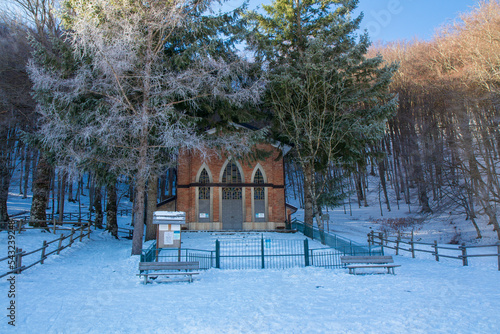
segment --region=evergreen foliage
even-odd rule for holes
[[[357,0],[275,0],[271,5],[263,7],[267,14],[263,15],[250,11],[247,16],[253,26],[248,41],[269,80],[266,98],[267,105],[274,113],[280,131],[285,141],[293,144],[297,159],[304,173],[305,207],[305,222],[311,225],[313,221],[313,212],[320,214],[320,199],[327,188],[325,182],[316,182],[316,174],[325,171],[331,162],[349,164],[361,159],[366,146],[379,140],[384,133],[386,122],[396,108],[396,101],[387,93],[393,72],[397,69],[395,65],[382,66],[382,57],[365,58],[370,43],[366,33],[360,36],[355,35],[362,17],[352,18],[351,14],[357,4]]]

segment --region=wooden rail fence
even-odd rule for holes
[[[58,238],[49,242],[43,241],[42,247],[28,252],[16,247],[14,254],[0,259],[0,262],[11,260],[14,260],[15,267],[3,274],[0,275],[1,278],[10,274],[19,274],[23,271],[39,263],[43,264],[47,257],[55,253],[59,254],[61,250],[71,246],[77,238],[81,242],[85,236],[86,237],[90,238],[91,228],[91,223],[87,223],[75,229],[73,226],[71,229],[71,233],[65,236],[63,234]],[[36,253],[40,251],[40,259],[28,265],[23,265],[23,257],[25,257]],[[49,252],[46,251],[49,245],[58,242],[57,248]],[[62,244],[69,239],[66,245]],[[69,231],[67,228],[65,231]]]
[[[463,243],[457,247],[447,246],[439,246],[436,240],[432,243],[421,242],[414,240],[414,235],[413,230],[409,236],[409,240],[406,240],[399,232],[397,236],[390,236],[381,232],[379,234],[373,231],[368,234],[368,241],[369,245],[380,246],[383,254],[384,248],[394,249],[397,256],[401,250],[411,253],[413,258],[415,258],[417,252],[432,254],[437,262],[441,257],[455,259],[462,261],[463,266],[468,266],[468,259],[476,257],[497,257],[498,261],[498,269],[500,272],[500,242],[492,245],[480,245],[468,246],[464,243]],[[492,248],[496,248],[496,253],[476,254],[471,254],[468,250],[472,249],[487,248]],[[457,255],[444,254],[443,251],[456,252]],[[418,248],[419,245],[426,246],[431,249],[426,249]]]
[[[29,221],[29,217],[20,219],[13,219],[9,222],[0,223],[0,229],[7,229],[6,226],[10,225],[15,227],[13,229],[19,233],[25,230],[30,229],[42,229],[53,232],[55,235],[58,230],[69,230],[63,227],[64,224],[81,225],[88,225],[90,222],[71,221],[67,221],[61,222],[53,220],[38,220],[34,222],[41,223],[41,222],[45,223],[46,227],[39,227],[25,226],[30,223]],[[126,238],[131,239],[133,234],[133,229],[122,227],[118,227],[118,233],[122,233],[122,237]],[[98,229],[97,228],[94,224],[94,229]],[[107,224],[103,223],[103,227]]]
[[[62,222],[50,220],[37,220],[33,222],[40,223],[45,223],[46,227],[41,227],[25,226],[30,223],[29,219],[13,219],[8,223],[4,223],[5,226],[14,226],[13,230],[17,231],[19,233],[28,229],[40,229],[50,231],[55,234],[59,230],[66,230],[64,231],[70,230],[66,227],[65,229],[64,225],[70,224],[74,226],[80,225],[81,226],[86,226],[93,223],[90,222],[66,221]]]

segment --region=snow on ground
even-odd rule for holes
[[[0,323],[0,333],[33,333],[430,333],[496,333],[500,327],[500,287],[498,283],[500,276],[494,265],[463,267],[457,262],[441,262],[397,256],[395,261],[403,266],[396,269],[396,275],[349,275],[345,269],[297,268],[282,270],[210,270],[202,272],[192,284],[185,282],[142,284],[142,280],[136,277],[139,258],[130,256],[131,240],[113,240],[105,232],[92,233],[91,240],[75,244],[71,251],[49,258],[45,264],[34,267],[16,277],[17,314],[15,331],[8,325],[6,318]],[[7,305],[8,284],[5,278],[0,281],[1,305]],[[213,238],[207,233],[185,233],[182,238],[189,245],[188,235],[194,235],[193,242]],[[284,234],[276,234],[276,238],[282,238]]]
[[[213,269],[201,272],[191,284],[184,281],[143,285],[137,274],[139,258],[130,256],[131,240],[113,240],[106,232],[94,231],[90,238],[48,258],[43,265],[37,265],[16,276],[15,284],[16,302],[16,327],[9,326],[6,308],[12,300],[8,295],[11,286],[6,277],[0,279],[0,306],[4,313],[0,326],[1,333],[287,333],[499,333],[500,287],[498,283],[500,276],[495,257],[470,259],[469,267],[463,267],[461,261],[442,258],[437,263],[431,254],[417,253],[417,259],[411,259],[409,255],[395,257],[395,262],[403,266],[396,268],[396,275],[350,275],[343,269],[306,268],[251,270],[223,270]],[[398,209],[394,204],[390,213],[384,207],[382,216],[377,202],[372,200],[369,207],[352,206],[353,213],[342,207],[330,210],[330,231],[366,245],[366,234],[372,230],[379,231],[383,226],[376,219],[406,217],[417,211],[419,207],[403,205]],[[462,234],[463,240],[471,240],[471,223],[452,215],[434,217],[415,227],[416,237],[424,241],[448,242],[457,232]],[[246,238],[305,239],[302,234],[270,233],[229,234],[225,233],[182,233],[182,247],[213,250],[215,239]],[[60,236],[36,231],[27,231],[16,235],[16,245],[28,251],[39,248],[44,240],[50,241]],[[9,193],[9,214],[26,211],[32,201]],[[488,244],[496,240],[483,221],[479,221],[486,237],[481,243]],[[0,235],[0,249],[7,249],[7,234],[4,230]],[[131,217],[122,217],[119,222],[121,227],[129,227]],[[78,204],[68,204],[66,211],[78,212]],[[120,209],[131,206],[128,201],[122,200]],[[319,243],[310,242],[311,248],[320,248]],[[303,210],[295,215],[302,221]]]

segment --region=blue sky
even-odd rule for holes
[[[452,22],[460,13],[469,12],[478,2],[478,0],[360,0],[357,12],[363,11],[364,17],[361,27],[368,30],[371,41],[377,41],[388,42],[400,39],[410,40],[416,38],[427,40],[431,39],[437,28],[444,24]]]
[[[477,4],[479,0],[359,0],[359,7],[355,13],[357,16],[362,10],[364,14],[364,18],[361,25],[361,29],[367,29],[373,42],[377,41],[388,42],[400,39],[410,40],[416,37],[420,39],[427,40],[431,38],[438,27],[449,22],[458,17],[459,13],[469,12],[473,6]],[[270,4],[272,0],[250,0],[249,7],[253,9],[263,3]],[[241,5],[242,1],[232,0],[225,4],[225,8],[234,8]]]

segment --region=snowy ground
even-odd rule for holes
[[[76,244],[68,251],[56,256],[16,277],[16,326],[14,331],[5,318],[0,325],[0,332],[31,333],[430,333],[497,333],[500,326],[500,287],[498,283],[500,276],[494,265],[463,267],[457,262],[437,262],[398,256],[395,261],[403,266],[396,269],[396,275],[349,275],[347,271],[315,268],[298,268],[283,270],[222,270],[212,269],[201,273],[192,284],[186,282],[142,284],[137,275],[138,257],[130,257],[131,242],[127,240],[114,240],[104,233],[97,232],[92,234],[91,240]],[[8,282],[3,278],[0,284],[2,305],[7,305]],[[192,238],[198,243],[203,232]],[[183,236],[187,247],[190,239]]]
[[[12,286],[5,277],[0,280],[0,306],[4,313],[0,326],[0,333],[280,333],[500,333],[500,289],[496,258],[472,258],[469,267],[463,267],[459,260],[443,259],[439,262],[434,261],[432,255],[419,253],[416,260],[407,256],[395,256],[395,262],[403,266],[396,268],[396,275],[349,275],[345,269],[297,268],[282,270],[207,270],[197,276],[194,283],[183,282],[143,284],[137,276],[139,258],[130,256],[131,240],[113,240],[107,233],[96,231],[88,238],[47,259],[45,263],[29,269],[15,278],[15,299],[8,296]],[[342,207],[329,211],[331,231],[365,245],[367,232],[380,230],[380,208],[372,201],[369,208],[353,206],[353,215]],[[424,241],[447,242],[458,229],[467,240],[472,225],[464,220],[436,217],[419,226],[415,226],[416,235]],[[215,240],[243,236],[239,235],[208,233],[184,233],[182,239],[184,248],[213,249]],[[50,241],[60,236],[36,231],[27,231],[16,236],[16,245],[28,251],[40,247],[44,239]],[[30,200],[12,194],[8,197],[10,214],[25,211],[29,206]],[[392,211],[383,210],[383,218],[408,217],[408,205],[398,209],[393,205]],[[7,307],[13,299],[16,303],[16,327],[8,326]],[[264,238],[305,238],[300,234],[285,234],[265,233]],[[481,221],[486,237],[482,244],[494,243],[495,238]],[[0,249],[7,251],[7,234],[0,231]],[[127,228],[131,218],[123,217],[118,223]],[[78,205],[68,204],[68,211],[78,212]],[[120,209],[130,206],[130,202],[123,200]],[[261,237],[253,233],[245,237]],[[300,219],[303,212],[299,211],[296,218]],[[312,241],[311,247],[321,247]],[[417,207],[411,207],[411,212],[416,212]]]

